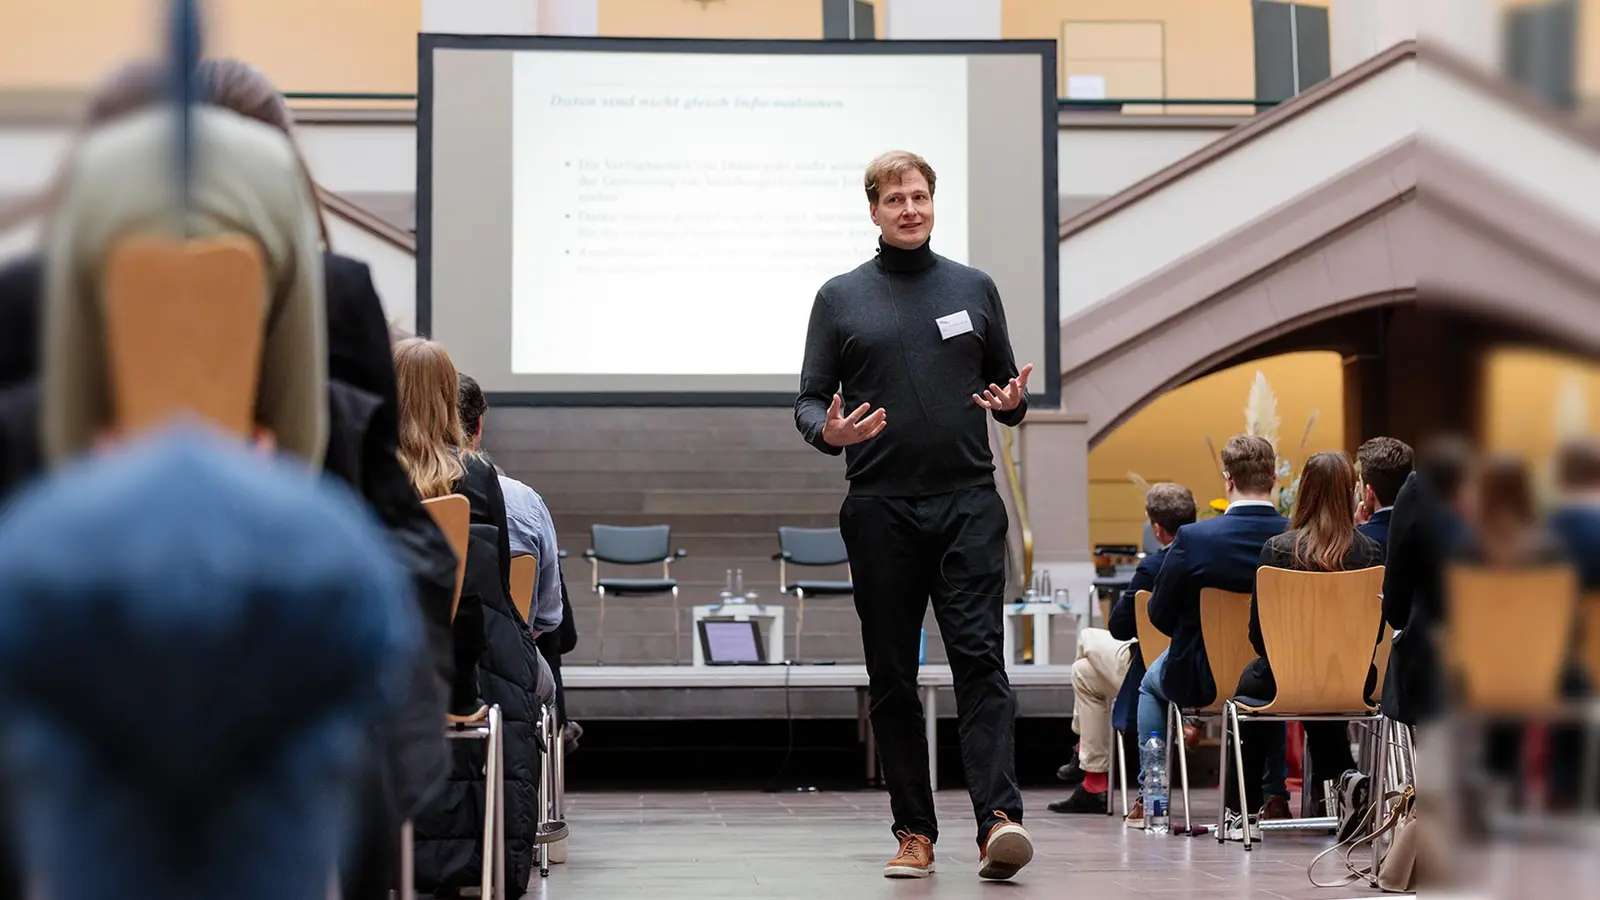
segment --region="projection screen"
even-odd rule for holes
[[[1058,246],[1056,61],[1054,41],[735,41],[421,35],[419,47],[417,316],[420,332],[442,342],[499,405],[787,405],[795,395],[809,311],[823,282],[872,258],[877,238],[861,182],[866,162],[883,151],[903,148],[923,155],[936,171],[934,251],[989,272],[1001,291],[1017,359],[1037,366],[1031,385],[1036,406],[1054,406],[1058,376],[1057,266]]]

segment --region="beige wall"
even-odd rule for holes
[[[1490,449],[1515,453],[1532,464],[1541,464],[1549,458],[1561,438],[1562,407],[1570,402],[1582,410],[1590,433],[1600,428],[1600,366],[1577,358],[1558,355],[1538,350],[1507,349],[1494,352],[1489,358],[1484,400],[1486,406],[1484,441]]]
[[[798,39],[816,39],[822,36],[822,0],[711,0],[703,3],[698,0],[599,0],[599,33],[604,36]]]
[[[1004,0],[1002,7],[1002,30],[1006,38],[1044,38],[1060,40],[1065,22],[1160,22],[1164,31],[1165,96],[1188,98],[1248,98],[1254,95],[1253,25],[1250,4],[1241,0]],[[1114,86],[1108,77],[1108,94]]]
[[[241,57],[260,66],[286,91],[305,91],[410,93],[415,90],[416,35],[421,21],[421,0],[209,0],[204,6],[208,55]],[[163,46],[161,10],[167,5],[157,0],[0,0],[4,6],[0,36],[0,89],[82,87],[92,84],[122,61],[159,52]]]
[[[1228,437],[1245,429],[1244,409],[1256,371],[1264,373],[1277,398],[1280,453],[1298,467],[1310,453],[1343,448],[1343,378],[1340,357],[1330,351],[1276,356],[1225,370],[1164,394],[1107,437],[1089,455],[1090,538],[1093,543],[1137,543],[1143,526],[1143,494],[1127,477],[1133,471],[1148,481],[1172,481],[1189,486],[1201,506],[1222,495],[1219,468],[1205,444],[1208,435],[1219,452]],[[1313,410],[1318,416],[1303,449],[1300,441]]]

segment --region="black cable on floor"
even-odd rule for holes
[[[793,668],[793,662],[785,662],[784,693],[786,733],[786,746],[784,758],[779,768],[768,781],[768,786],[764,788],[764,792],[773,793],[793,792],[812,793],[818,790],[813,786],[800,786],[780,787],[775,784],[786,772],[791,761],[794,749],[794,722],[792,710],[791,679]]]

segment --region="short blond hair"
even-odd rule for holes
[[[875,206],[879,200],[881,185],[901,182],[906,174],[913,171],[919,172],[927,182],[930,196],[934,193],[936,185],[936,175],[930,164],[923,158],[908,151],[895,150],[884,153],[869,162],[864,175],[864,187],[869,203]]]

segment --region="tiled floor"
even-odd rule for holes
[[[1052,815],[1043,808],[1063,793],[1030,792],[1028,824],[1036,845],[1035,861],[1011,884],[979,882],[970,808],[964,793],[945,791],[937,796],[944,834],[938,847],[938,874],[923,881],[888,881],[880,870],[895,848],[888,827],[887,795],[875,792],[804,794],[717,793],[593,793],[568,796],[568,818],[573,833],[568,864],[555,867],[547,880],[534,876],[530,898],[618,900],[873,900],[883,898],[972,898],[986,895],[1017,900],[1153,898],[1160,900],[1231,900],[1254,898],[1337,900],[1374,895],[1360,888],[1318,889],[1307,880],[1306,865],[1331,837],[1274,834],[1247,856],[1239,844],[1219,845],[1214,838],[1155,836],[1124,830],[1118,818]]]

